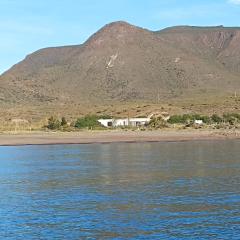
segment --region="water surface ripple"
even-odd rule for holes
[[[0,147],[0,239],[107,239],[236,239],[240,240],[240,141],[211,141],[164,143],[128,143],[82,145],[7,147]]]

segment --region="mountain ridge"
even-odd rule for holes
[[[106,25],[86,40],[83,44],[68,46],[45,48],[28,55],[25,59],[11,68],[0,76],[0,99],[1,103],[26,104],[30,105],[61,102],[66,103],[82,103],[86,101],[92,103],[114,101],[156,101],[156,96],[162,101],[173,98],[188,96],[195,96],[203,94],[228,94],[240,87],[239,77],[240,73],[240,47],[238,43],[240,39],[240,28],[235,28],[219,26],[210,27],[177,26],[157,31],[153,31],[138,27],[123,21],[118,21]]]

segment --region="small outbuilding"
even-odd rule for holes
[[[194,124],[199,125],[203,125],[203,120],[196,120],[195,119]]]

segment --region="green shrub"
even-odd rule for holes
[[[239,122],[240,120],[240,114],[236,113],[232,113],[233,118],[234,116]]]
[[[218,124],[223,122],[223,119],[219,116],[217,114],[213,114],[211,117],[211,119],[214,123],[218,123]]]
[[[61,122],[61,126],[64,126],[62,127],[67,126],[67,122],[65,117],[62,117]]]
[[[100,127],[101,125],[98,121],[99,117],[95,115],[87,115],[87,116],[77,119],[76,124],[75,122],[75,127],[80,129],[85,128],[93,128]]]
[[[183,116],[179,115],[174,115],[170,117],[168,121],[170,124],[184,123],[184,121]]]
[[[202,116],[198,114],[186,114],[182,115],[175,115],[171,116],[169,120],[168,119],[168,123],[173,124],[190,124],[190,123],[195,121],[196,120],[201,120],[205,123],[209,123],[211,119],[207,116]]]
[[[148,124],[147,126],[153,128],[157,129],[166,128],[167,126],[166,120],[165,122],[161,117],[156,117],[158,118],[152,118]]]
[[[236,113],[232,113],[228,114],[224,114],[223,117],[224,122],[226,122],[230,124],[230,125],[234,125],[236,123],[240,121],[240,115]]]
[[[60,128],[61,124],[61,122],[56,118],[52,116],[48,119],[48,123],[47,128],[51,130],[58,130]]]
[[[210,124],[211,122],[211,118],[207,116],[201,116],[199,120],[201,120],[206,124]]]

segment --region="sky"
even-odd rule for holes
[[[240,26],[240,0],[137,0],[38,0],[0,0],[0,73],[2,73],[21,60],[27,55],[39,49],[47,47],[58,46],[81,44],[89,37],[100,28],[106,24],[114,21],[123,20],[135,25],[153,30],[159,30],[171,26],[182,25],[205,26],[215,26],[219,25],[230,26]]]

